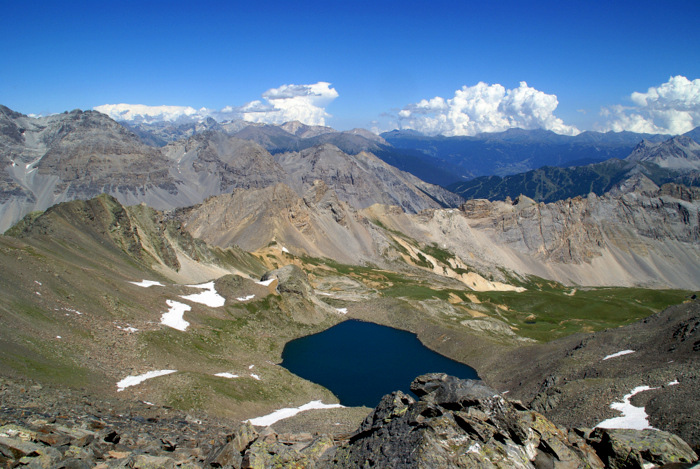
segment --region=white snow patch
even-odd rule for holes
[[[312,401],[296,408],[286,408],[280,409],[270,414],[260,417],[247,420],[253,425],[258,426],[268,426],[273,424],[280,420],[294,416],[301,412],[314,409],[321,409],[338,408],[345,407],[340,404],[324,404],[319,400],[315,401]]]
[[[36,295],[41,296],[41,293],[37,291],[38,292],[35,292]]]
[[[138,286],[146,288],[153,286],[164,286],[164,285],[157,281],[145,280],[145,279],[140,282],[134,282],[132,281],[128,282]]]
[[[183,319],[184,312],[192,310],[190,306],[173,300],[167,300],[166,303],[170,308],[168,312],[162,314],[161,319],[161,324],[183,331],[185,331],[190,324],[190,323]]]
[[[347,308],[336,308],[337,311],[342,314],[347,314],[348,311]]]
[[[57,339],[61,339],[62,337],[59,335],[56,336]]]
[[[153,406],[154,404],[148,401],[142,401],[144,404]]]
[[[603,361],[606,360],[633,353],[636,352],[633,350],[624,350],[607,356],[602,359]]]
[[[207,291],[199,293],[180,297],[182,298],[212,307],[219,307],[223,306],[225,302],[225,298],[218,294],[215,289],[214,281],[213,281],[199,285],[186,285],[189,287],[204,289]]]
[[[178,370],[155,370],[139,375],[133,376],[129,376],[123,379],[117,383],[118,392],[122,391],[126,388],[132,386],[137,385],[146,380],[149,379],[173,373]]]
[[[238,301],[243,302],[250,300],[256,297],[255,296],[253,293],[252,295],[248,295],[244,297],[240,297],[236,298]]]
[[[247,368],[249,369],[253,369],[255,365],[253,364],[252,364]]]
[[[467,449],[467,453],[480,453],[481,449],[481,447],[479,443],[477,442],[472,445]]]
[[[620,417],[608,419],[596,425],[597,428],[620,429],[634,429],[638,430],[649,429],[657,430],[649,424],[647,415],[644,407],[636,407],[632,405],[630,401],[633,396],[641,392],[658,388],[652,388],[648,386],[638,386],[632,390],[629,394],[625,395],[622,402],[613,403],[609,406],[613,409],[618,410],[624,414]]]
[[[671,386],[680,384],[678,380],[674,380],[674,381],[668,383],[668,386]]]
[[[129,325],[126,326],[128,327],[122,327],[117,325],[116,327],[121,330],[131,333],[139,331],[138,330],[138,329],[133,327]]]
[[[333,296],[329,293],[320,291],[316,291],[316,294],[326,296]]]
[[[269,286],[275,279],[276,278],[272,278],[264,281],[256,281],[255,283],[265,286]]]
[[[281,252],[290,253],[288,249],[286,247],[282,246],[281,250],[283,251]]]
[[[40,282],[35,280],[34,282],[39,285],[41,286],[43,284]]]
[[[261,379],[258,374],[251,373],[250,376],[256,380],[261,380]]]
[[[226,378],[231,379],[240,377],[238,375],[227,372],[223,372],[221,373],[216,373],[214,376]]]

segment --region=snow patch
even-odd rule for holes
[[[153,286],[164,286],[164,285],[157,281],[145,280],[145,279],[140,282],[134,282],[132,281],[128,282],[138,286],[146,288]]]
[[[238,301],[243,302],[250,300],[256,297],[255,296],[253,293],[252,295],[248,295],[244,297],[240,297],[236,298]]]
[[[638,386],[632,390],[629,394],[625,395],[622,402],[613,403],[609,406],[615,410],[619,410],[623,415],[619,417],[608,419],[596,425],[597,428],[618,429],[634,429],[638,430],[651,429],[657,430],[649,424],[647,415],[644,407],[636,407],[632,405],[630,401],[633,396],[641,392],[659,388],[652,388],[648,386]]]
[[[253,364],[252,364],[247,368],[249,369],[253,369],[255,365]]]
[[[336,308],[337,311],[342,314],[347,314],[348,311],[347,308]]]
[[[166,303],[170,308],[168,312],[162,314],[161,319],[161,324],[178,330],[185,331],[190,324],[190,323],[183,319],[184,312],[192,310],[190,306],[173,300],[167,300]]]
[[[606,360],[633,353],[636,352],[633,350],[624,350],[607,356],[602,359],[603,361]]]
[[[123,379],[117,383],[118,392],[122,391],[126,388],[132,386],[137,385],[144,381],[152,378],[161,376],[173,373],[178,370],[155,370],[139,375],[133,376],[129,376]]]
[[[258,374],[251,373],[250,376],[256,380],[261,380],[261,379]]]
[[[240,377],[238,375],[227,372],[223,372],[221,373],[216,373],[214,376],[226,378],[231,379]]]
[[[269,286],[275,279],[276,278],[270,278],[270,279],[263,281],[256,281],[255,283],[265,286]]]
[[[188,287],[204,289],[207,291],[199,293],[185,296],[181,296],[181,298],[212,307],[219,307],[223,306],[225,302],[225,298],[218,294],[215,289],[214,281],[213,281],[199,285],[187,285]]]
[[[338,408],[345,407],[340,404],[324,404],[319,400],[315,401],[312,401],[296,408],[286,408],[280,409],[270,414],[257,418],[249,419],[248,422],[255,426],[268,426],[273,424],[280,420],[294,416],[301,412],[314,409],[321,409]]]
[[[288,249],[286,247],[282,246],[282,249],[281,247],[282,252],[286,253],[290,253]]]
[[[674,381],[668,383],[668,386],[672,386],[680,384],[678,380],[674,380]]]
[[[472,445],[467,449],[467,453],[480,453],[481,449],[481,447],[479,443],[477,442]]]

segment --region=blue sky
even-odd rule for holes
[[[237,109],[257,100],[260,113],[276,106],[262,95],[284,85],[309,85],[326,82],[336,95],[313,103],[327,113],[323,123],[342,130],[357,127],[387,129],[400,124],[447,134],[519,125],[560,129],[562,133],[575,129],[673,128],[700,124],[700,106],[693,94],[700,85],[700,1],[651,1],[475,2],[463,1],[397,2],[268,2],[91,1],[41,2],[2,1],[2,69],[0,73],[0,103],[23,113],[44,114],[117,103],[180,106],[220,110],[229,105]],[[634,102],[630,95],[667,84],[667,93],[650,105],[646,98]],[[653,106],[657,113],[680,100],[684,116],[653,116],[634,106]],[[483,106],[485,96],[500,110]],[[671,77],[684,77],[690,85],[682,81],[668,82]],[[460,122],[454,121],[454,112],[460,113]],[[553,111],[552,95],[559,103]],[[455,91],[464,90],[457,100]]]

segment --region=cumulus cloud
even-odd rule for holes
[[[330,117],[324,108],[338,96],[337,91],[326,82],[320,82],[310,85],[286,85],[266,91],[262,96],[266,103],[259,101],[254,101],[242,107],[241,111],[244,119],[248,121],[281,124],[288,121],[296,120],[309,125],[325,125],[325,118]]]
[[[116,120],[149,123],[161,121],[178,122],[196,121],[211,117],[219,121],[241,119],[252,122],[278,124],[296,120],[308,125],[325,125],[325,119],[331,116],[324,110],[339,94],[328,82],[319,82],[315,84],[303,85],[286,85],[268,90],[262,94],[262,100],[255,100],[240,106],[227,106],[219,110],[203,108],[197,110],[188,106],[150,106],[138,104],[106,104],[93,108],[104,113]]]
[[[198,110],[188,106],[151,106],[139,104],[122,104],[107,104],[94,107],[94,109],[108,115],[114,120],[150,123],[160,121],[165,121],[174,122],[185,119],[192,118],[197,118],[208,111],[204,108]]]
[[[700,79],[690,80],[683,76],[678,75],[657,87],[650,87],[646,93],[634,92],[630,96],[633,106],[616,105],[602,109],[601,115],[607,119],[601,127],[603,130],[621,131],[625,130],[644,133],[681,134],[687,132],[700,125]]]
[[[462,136],[470,136],[485,132],[498,132],[513,128],[534,129],[541,128],[568,135],[575,135],[579,133],[578,129],[567,125],[553,114],[558,104],[557,97],[529,87],[526,82],[521,82],[518,88],[508,90],[500,84],[491,85],[481,82],[473,86],[464,86],[455,92],[454,97],[448,99],[437,97],[406,106],[398,114],[399,123],[402,129],[413,129],[429,135]]]

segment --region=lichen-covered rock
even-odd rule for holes
[[[664,431],[652,430],[606,429],[598,428],[590,434],[588,441],[596,450],[599,456],[605,461],[606,467],[615,468],[642,467],[641,464],[648,463],[660,466],[673,463],[691,463],[697,461],[698,457],[688,444],[677,436]],[[638,467],[633,464],[640,464]]]

